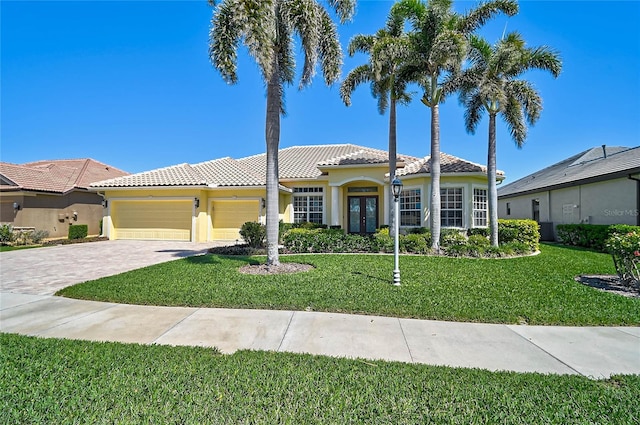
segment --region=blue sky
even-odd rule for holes
[[[227,86],[208,60],[208,34],[212,12],[206,1],[0,1],[1,27],[1,81],[0,160],[17,164],[41,159],[92,158],[133,173],[186,162],[195,163],[227,156],[239,158],[264,152],[265,90],[256,66],[243,48],[239,54],[239,83]],[[636,29],[640,18],[640,1],[520,1],[520,14],[511,18],[499,16],[480,32],[492,43],[499,39],[505,29],[522,33],[529,46],[550,45],[562,55],[563,73],[556,79],[540,71],[527,74],[544,99],[544,110],[522,149],[517,149],[504,126],[498,126],[498,168],[505,171],[509,182],[596,145],[640,146],[640,38]],[[280,147],[332,143],[352,143],[387,150],[389,116],[380,116],[368,86],[358,88],[348,109],[340,100],[338,85],[328,88],[318,75],[312,86],[298,92],[297,84],[286,91],[287,116],[282,121]],[[487,119],[482,120],[475,135],[465,133],[462,110],[454,96],[441,107],[441,151],[486,165]],[[429,155],[429,111],[417,98],[412,104],[398,109],[398,152],[420,157]],[[354,21],[338,28],[344,48],[356,33],[372,34],[383,25],[393,1],[360,0]],[[367,59],[363,55],[344,60],[343,76]],[[477,2],[455,1],[457,11],[467,10]]]

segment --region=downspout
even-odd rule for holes
[[[640,178],[632,177],[634,176],[630,174],[627,178],[636,181],[636,225],[640,226]]]

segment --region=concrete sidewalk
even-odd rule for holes
[[[461,323],[328,313],[306,312],[139,306],[76,300],[52,296],[2,292],[0,296],[0,331],[45,337],[152,344],[184,345],[217,347],[226,354],[241,349],[269,350],[368,359],[380,359],[404,362],[513,371],[564,374],[578,374],[594,378],[606,378],[613,374],[640,374],[640,327],[554,327]]]

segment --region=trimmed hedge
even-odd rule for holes
[[[498,238],[500,245],[516,243],[523,244],[530,248],[532,252],[537,251],[539,247],[540,234],[539,229],[539,225],[535,220],[498,219]]]
[[[536,222],[531,220],[505,220],[498,225],[502,238],[500,247],[491,247],[487,237],[481,234],[476,234],[468,237],[457,229],[443,229],[441,242],[446,254],[452,256],[491,257],[498,257],[527,254],[536,251],[538,247],[539,234]],[[295,228],[288,231],[283,235],[282,240],[285,250],[289,253],[363,253],[394,252],[394,240],[390,237],[388,228],[379,229],[374,235],[366,236],[345,233],[342,229],[313,229]],[[429,232],[419,231],[399,236],[399,249],[401,253],[422,254],[431,254],[431,236]]]
[[[69,228],[68,239],[82,239],[87,237],[88,233],[88,225],[84,224],[80,224],[82,225],[70,225]]]
[[[239,233],[243,238],[246,243],[252,248],[259,248],[264,247],[264,243],[266,238],[266,226],[260,223],[256,222],[245,222],[242,226]]]
[[[608,225],[578,224],[559,224],[556,228],[558,241],[563,244],[588,248],[603,252],[607,252],[605,241],[615,234],[623,234],[633,232],[640,232],[640,226],[622,225],[624,224]]]

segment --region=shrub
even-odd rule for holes
[[[490,242],[488,238],[485,236],[479,234],[476,234],[469,236],[467,240],[467,244],[470,246],[481,247],[485,247],[490,246]]]
[[[242,226],[239,232],[242,237],[247,244],[252,248],[258,248],[263,247],[266,237],[266,226],[256,222],[245,222]]]
[[[412,227],[414,228],[410,228],[408,232],[410,234],[430,234],[430,229],[426,227]]]
[[[462,234],[459,230],[455,229],[447,228],[441,229],[440,242],[441,247],[449,247],[455,245],[461,245],[465,244],[467,239],[465,235]]]
[[[49,232],[45,230],[36,230],[31,233],[31,242],[35,244],[40,244],[43,240],[49,236]]]
[[[498,219],[498,238],[500,244],[508,244],[514,242],[519,242],[528,246],[528,250],[531,252],[538,251],[540,236],[538,223],[533,220],[514,220]]]
[[[629,232],[625,234],[615,233],[606,240],[606,247],[613,257],[615,268],[621,280],[628,285],[640,285],[640,230],[633,232]]]
[[[84,224],[85,225],[79,224],[81,225],[70,225],[69,228],[68,239],[82,239],[87,237],[88,233],[88,225]]]
[[[355,234],[345,234],[342,229],[315,229],[293,228],[283,235],[283,245],[289,252],[296,253],[316,253],[331,252],[335,253],[348,252],[379,252],[379,242],[375,237],[363,236]]]
[[[487,227],[481,227],[479,228],[471,228],[467,230],[467,236],[481,235],[488,238],[490,235],[490,229]]]
[[[430,252],[430,243],[431,241],[430,234],[420,234],[414,233],[403,236],[399,238],[399,248],[402,252],[406,252],[418,254],[425,254]]]
[[[8,224],[5,224],[0,226],[0,244],[5,245],[6,245],[14,241],[15,237],[12,226]]]
[[[640,226],[620,225],[603,225],[581,224],[559,224],[556,228],[558,241],[566,245],[576,246],[593,249],[603,252],[608,252],[606,245],[606,240],[615,234],[624,234],[636,231],[640,231]]]
[[[376,245],[376,252],[394,252],[394,239],[390,235],[388,229],[382,229],[376,233],[373,238]]]

